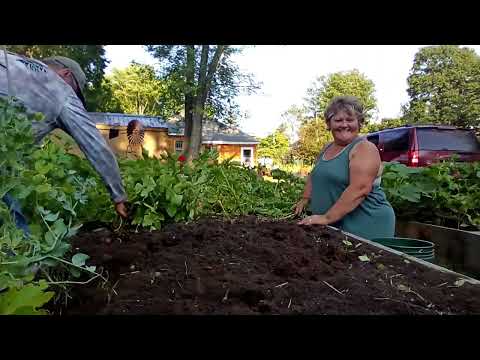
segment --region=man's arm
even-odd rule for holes
[[[128,200],[123,186],[117,161],[115,156],[103,137],[89,116],[78,97],[73,92],[69,95],[64,107],[59,115],[58,124],[62,130],[66,131],[76,142],[89,161],[102,178],[114,203],[121,203]]]

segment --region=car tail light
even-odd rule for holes
[[[408,165],[412,167],[417,167],[419,163],[419,152],[416,150],[410,150],[408,153]]]

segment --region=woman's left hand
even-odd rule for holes
[[[313,215],[305,218],[299,222],[297,223],[300,225],[326,225],[329,223],[325,215]]]

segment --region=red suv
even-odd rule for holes
[[[421,125],[417,126],[411,126],[407,125],[403,127],[388,129],[372,133],[367,135],[367,139],[376,145],[379,150],[382,161],[395,161],[413,167],[418,167],[427,166],[448,158],[455,154],[459,157],[458,161],[469,162],[480,161],[480,144],[473,130],[462,129],[450,126]]]

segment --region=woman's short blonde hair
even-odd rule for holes
[[[358,121],[360,126],[363,125],[365,118],[364,110],[363,106],[361,102],[357,97],[351,96],[339,96],[334,98],[325,110],[324,115],[325,121],[329,124],[331,119],[339,112],[344,111],[356,117]]]

